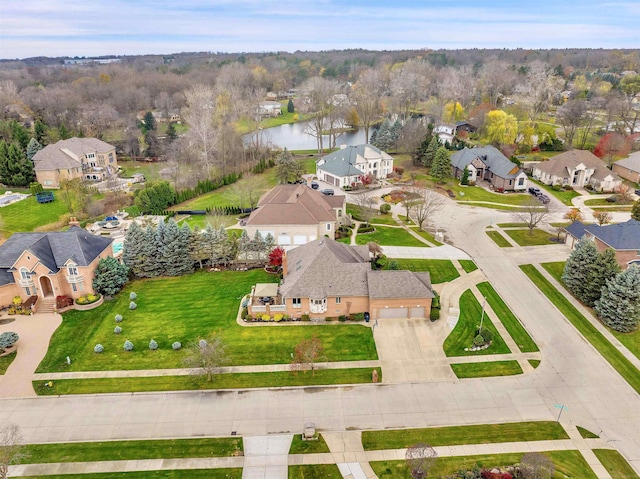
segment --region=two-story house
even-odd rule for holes
[[[60,187],[60,182],[65,179],[81,178],[86,181],[102,181],[117,173],[118,167],[115,146],[95,138],[74,138],[61,140],[54,144],[48,145],[34,155],[33,160],[37,181],[48,189]]]
[[[269,233],[274,237],[276,243],[286,249],[301,245],[325,236],[334,239],[337,226],[341,225],[345,219],[346,203],[346,197],[342,195],[326,196],[302,183],[292,185],[278,185],[264,195],[259,201],[257,209],[252,212],[245,224],[248,235],[252,238],[258,230],[264,239]]]
[[[565,230],[567,234],[565,238],[565,243],[573,250],[577,242],[585,235],[594,242],[600,252],[608,248],[612,248],[615,252],[616,259],[622,268],[626,268],[631,265],[635,265],[640,266],[640,221],[631,219],[623,223],[604,225],[600,226],[595,224],[587,225],[577,221],[566,227]]]
[[[369,175],[377,180],[383,179],[393,172],[393,158],[385,152],[369,144],[351,146],[341,145],[340,149],[321,158],[316,162],[316,174],[318,178],[340,188],[353,185],[361,182],[361,177]]]
[[[33,295],[42,298],[54,298],[62,295],[76,298],[94,292],[92,283],[99,260],[113,255],[110,238],[96,236],[77,226],[72,226],[67,232],[50,232],[16,233],[0,246],[0,305],[8,305],[16,295],[25,300]]]

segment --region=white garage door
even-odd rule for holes
[[[383,308],[379,310],[379,315],[380,319],[387,319],[408,318],[408,308]]]
[[[425,317],[425,308],[423,307],[417,307],[415,308],[410,308],[409,315],[410,318],[417,318],[424,319]]]
[[[289,235],[280,235],[278,238],[278,245],[290,245],[291,243],[291,239]]]
[[[307,240],[307,239],[306,235],[295,235],[294,238],[294,244],[297,245],[301,245],[306,244]]]

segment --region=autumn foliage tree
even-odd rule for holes
[[[279,272],[282,268],[284,255],[285,253],[284,249],[279,246],[274,248],[269,255],[268,261],[268,265],[271,269],[275,269]]]
[[[612,164],[615,158],[627,156],[630,150],[631,146],[630,142],[622,135],[618,133],[608,133],[599,141],[594,150],[594,154],[610,165]]]
[[[315,376],[315,363],[316,363],[325,359],[324,350],[321,340],[315,335],[312,338],[301,341],[295,348],[291,363],[291,369],[294,374],[301,370],[305,371],[310,368],[312,372],[312,376]]]
[[[579,209],[575,208],[571,208],[563,217],[572,223],[574,223],[578,221],[583,221],[583,216]]]

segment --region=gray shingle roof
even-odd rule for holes
[[[42,264],[54,273],[64,266],[67,261],[71,260],[79,266],[87,266],[112,243],[112,239],[94,235],[79,227],[74,226],[65,232],[31,233],[17,233],[11,236],[0,248],[0,270],[11,268],[24,251],[28,251],[38,258]]]
[[[47,171],[59,169],[74,168],[81,166],[80,158],[88,153],[105,153],[115,149],[115,147],[101,140],[94,138],[72,138],[65,140],[61,140],[54,144],[48,145],[44,148],[36,153],[33,158],[35,171]]]
[[[640,150],[631,154],[627,158],[617,161],[615,164],[622,166],[629,169],[633,171],[640,172]]]
[[[369,294],[370,299],[418,298],[433,298],[434,296],[430,286],[430,277],[429,273],[415,273],[406,270],[388,271],[369,271],[367,275]]]
[[[337,177],[354,176],[364,175],[365,173],[355,167],[358,157],[369,158],[372,154],[383,159],[393,159],[388,154],[374,146],[367,144],[351,146],[340,149],[321,158],[325,162],[319,168]]]
[[[576,238],[581,238],[586,233],[590,233],[604,243],[616,250],[640,250],[640,221],[631,219],[626,222],[601,226],[597,225],[585,225],[579,222],[574,223],[565,229]]]
[[[470,165],[473,160],[478,158],[485,163],[490,171],[495,175],[502,178],[515,178],[518,174],[523,173],[521,169],[502,154],[499,150],[492,146],[485,146],[483,147],[465,148],[454,153],[451,157],[451,165],[461,170]]]

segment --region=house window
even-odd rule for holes
[[[70,264],[67,269],[68,269],[68,273],[71,277],[72,276],[78,275],[77,265]]]
[[[509,185],[511,186],[513,182],[513,180],[509,180]]]
[[[323,313],[327,311],[327,302],[326,298],[322,298],[324,299],[311,299],[310,302],[310,311],[313,313]]]
[[[29,287],[26,287],[25,290],[27,296],[31,296],[31,291]]]
[[[30,272],[25,268],[21,268],[20,271],[20,275],[22,280],[29,280],[30,278]]]
[[[75,292],[77,292],[77,288],[76,283],[72,283],[72,290]]]
[[[341,297],[336,297],[335,301],[337,305],[338,304],[341,304]]]
[[[338,211],[338,217],[342,217],[342,211],[340,208]]]
[[[326,226],[327,231],[330,231],[331,229],[331,224],[329,223],[327,223]]]
[[[50,180],[45,180],[44,183],[44,185],[48,186],[52,185],[52,181]]]
[[[524,185],[525,178],[524,180],[524,178],[520,178],[518,181],[518,185],[520,186]]]
[[[294,308],[301,308],[301,298],[292,298],[292,304]]]

